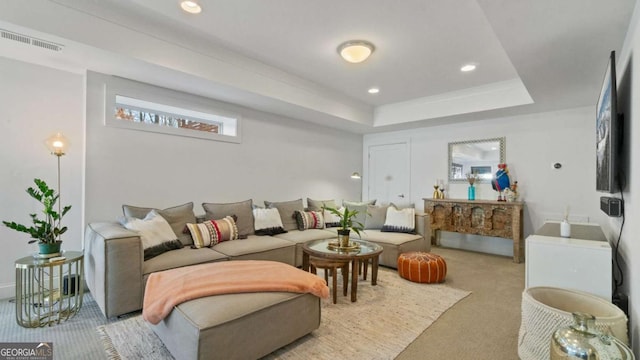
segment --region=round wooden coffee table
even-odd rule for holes
[[[351,302],[357,301],[357,286],[360,264],[362,263],[367,264],[370,258],[372,263],[371,280],[371,285],[377,285],[378,259],[383,250],[382,246],[374,243],[362,240],[350,240],[358,247],[344,250],[330,246],[337,240],[333,239],[315,240],[307,242],[303,245],[303,260],[302,269],[306,271],[310,270],[309,260],[310,256],[327,259],[342,261],[350,261],[352,265],[351,274]],[[343,275],[348,277],[348,274]]]

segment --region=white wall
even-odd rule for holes
[[[524,222],[525,237],[535,231],[547,219],[559,219],[568,204],[571,215],[570,220],[598,222],[603,221],[597,200],[593,197],[595,186],[595,155],[594,150],[595,126],[594,109],[589,107],[523,116],[495,119],[478,123],[469,123],[432,127],[409,131],[364,135],[364,178],[368,179],[366,153],[369,145],[391,142],[395,139],[411,139],[411,200],[419,211],[423,211],[423,198],[432,196],[435,179],[448,179],[448,142],[501,137],[506,137],[506,160],[512,180],[518,180],[521,199],[525,201]],[[480,238],[473,236],[442,232],[443,245],[512,256],[512,240],[497,238]],[[447,197],[466,199],[468,183],[452,183],[447,185]],[[476,191],[476,199],[496,199],[497,193],[491,189],[490,184],[478,184]],[[560,170],[551,169],[554,162],[563,164]]]
[[[636,5],[622,50],[617,60],[618,99],[619,111],[623,113],[625,118],[624,141],[623,151],[626,155],[625,168],[627,183],[624,193],[625,206],[624,210],[626,219],[622,233],[619,249],[620,255],[620,264],[623,270],[624,278],[622,292],[629,296],[630,337],[636,358],[640,358],[640,232],[640,190],[638,186],[640,182],[640,118],[640,99],[637,95],[640,91],[640,28],[640,7]],[[607,232],[613,239],[617,238],[622,223],[621,218],[611,218],[605,223]]]
[[[121,205],[126,204],[163,208],[193,201],[197,215],[203,213],[201,202],[234,202],[252,198],[255,204],[263,205],[263,200],[282,201],[308,197],[318,199],[359,199],[360,183],[349,178],[354,171],[361,171],[362,137],[309,123],[280,117],[202,98],[198,101],[209,102],[211,106],[239,113],[242,117],[242,142],[237,144],[109,127],[104,127],[104,82],[109,80],[105,75],[90,73],[87,90],[87,126],[86,221],[113,221],[122,214]],[[185,95],[174,94],[177,99]]]
[[[2,137],[0,144],[0,220],[30,224],[29,213],[41,213],[42,207],[25,192],[27,187],[34,186],[33,178],[44,179],[52,187],[57,187],[57,158],[50,154],[44,144],[46,138],[60,131],[70,140],[71,146],[67,154],[61,158],[61,197],[63,205],[71,205],[72,209],[62,221],[70,230],[62,237],[64,250],[82,250],[83,216],[82,186],[84,131],[84,76],[74,74],[0,57],[0,133]],[[28,245],[29,235],[16,232],[0,224],[0,238],[2,250],[0,254],[0,298],[13,297],[15,280],[14,261],[37,252],[37,244]]]

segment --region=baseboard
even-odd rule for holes
[[[15,298],[15,283],[9,283],[7,284],[1,284],[0,287],[0,299],[6,299]]]

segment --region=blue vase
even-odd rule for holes
[[[474,185],[470,185],[468,188],[468,200],[475,200],[475,189]]]

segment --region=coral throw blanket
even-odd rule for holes
[[[324,280],[317,276],[287,264],[272,261],[244,260],[242,261],[229,261],[203,264],[167,270],[151,274],[146,285],[143,308],[143,318],[153,324],[157,324],[169,314],[176,305],[197,298],[215,295],[234,293],[265,292],[283,292],[310,293],[322,298],[329,298],[329,289]]]

